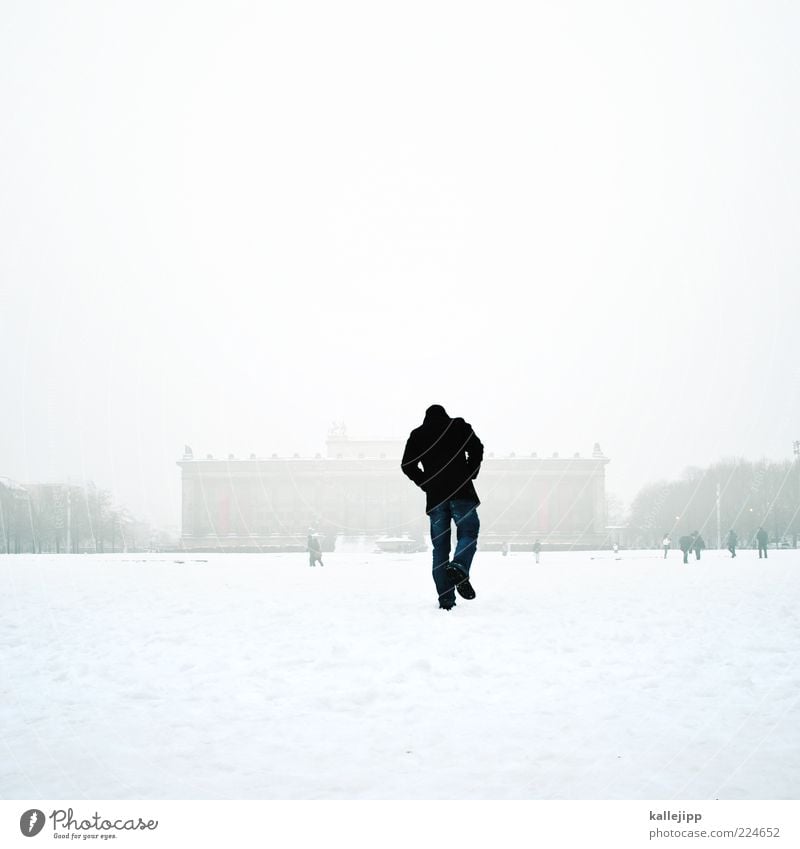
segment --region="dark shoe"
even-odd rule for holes
[[[454,562],[447,565],[447,573],[453,582],[456,590],[464,599],[471,600],[475,598],[476,594],[474,589],[470,583],[468,577],[461,569],[457,563]]]
[[[455,601],[449,603],[440,601],[439,608],[445,610],[450,610],[456,606]]]

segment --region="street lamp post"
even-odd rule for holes
[[[795,460],[795,465],[797,470],[798,484],[797,499],[796,497],[797,506],[793,516],[792,525],[793,547],[796,548],[798,535],[797,530],[797,519],[798,511],[800,511],[800,440],[795,440],[793,443],[793,453]]]

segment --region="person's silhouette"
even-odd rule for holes
[[[433,575],[441,608],[448,610],[455,606],[455,590],[466,599],[475,598],[475,592],[469,580],[470,570],[476,548],[479,529],[477,507],[480,503],[472,481],[477,477],[483,457],[483,446],[470,425],[461,418],[450,418],[442,406],[437,404],[427,408],[422,425],[410,432],[401,463],[402,471],[426,493],[426,512],[430,518],[431,537],[433,546]],[[456,523],[456,548],[451,562],[451,521]]]
[[[764,558],[767,558],[768,553],[767,549],[768,539],[768,533],[761,527],[759,527],[756,536],[756,540],[758,547],[758,551],[759,559],[762,559],[762,553]]]

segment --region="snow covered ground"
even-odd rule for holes
[[[120,555],[0,556],[0,796],[7,798],[460,798],[609,799],[798,798],[800,792],[800,551],[771,551],[767,563],[748,550],[732,562],[725,553],[707,552],[701,562],[683,566],[678,552],[665,563],[658,552],[544,554],[538,567],[528,554],[477,554],[473,575],[478,597],[448,613],[437,609],[427,555],[328,554],[325,568],[309,569],[304,555]]]

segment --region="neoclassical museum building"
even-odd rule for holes
[[[383,440],[352,440],[340,424],[329,431],[325,455],[237,459],[195,458],[189,446],[178,463],[182,474],[182,547],[187,550],[262,551],[303,550],[310,528],[321,537],[324,550],[332,550],[338,537],[410,538],[422,543],[429,535],[424,494],[402,472],[399,465],[405,443]],[[549,457],[486,454],[476,484],[481,502],[481,549],[499,548],[504,541],[516,548],[530,548],[537,539],[547,548],[596,548],[604,543],[606,530],[605,467],[608,461],[596,443],[591,456]]]

